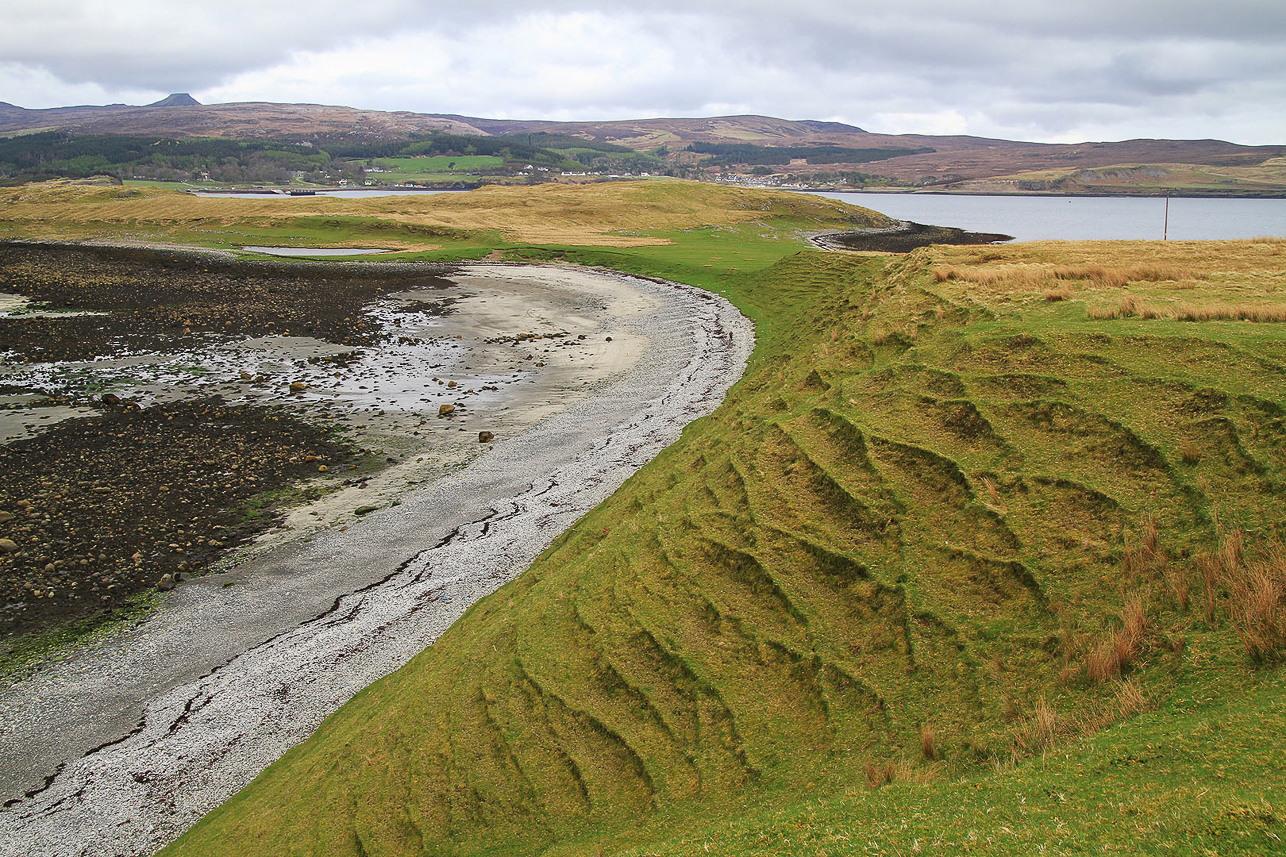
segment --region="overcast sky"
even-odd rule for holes
[[[0,100],[31,108],[118,102],[141,104],[184,90],[205,103],[240,101],[306,102],[499,118],[604,119],[756,113],[788,118],[838,120],[883,133],[953,133],[1056,142],[1148,137],[1224,139],[1244,143],[1286,143],[1286,0],[988,0],[741,0],[633,0],[629,3],[590,0],[414,2],[410,0],[219,0],[0,0]]]

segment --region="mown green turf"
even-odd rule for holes
[[[1251,556],[1282,535],[1286,468],[1286,393],[1280,325],[1090,319],[1087,309],[1139,284],[1045,298],[1038,287],[991,287],[934,276],[940,250],[891,259],[787,251],[783,238],[696,230],[690,243],[625,250],[542,250],[718,288],[760,322],[755,359],[727,401],[558,540],[523,576],[473,607],[437,644],[357,697],[243,791],[184,836],[165,854],[644,854],[1041,853],[1271,853],[1284,836],[1281,667],[1253,664],[1230,625],[1232,579],[1206,584],[1195,555],[1219,547],[1222,531],[1243,530]],[[1094,653],[1127,631],[1137,632],[1106,680],[1090,676]],[[1186,289],[1214,298],[1244,286],[1209,277]],[[1285,264],[1269,246],[1256,265],[1276,277]],[[1193,249],[1216,265],[1224,244]],[[957,250],[954,265],[980,262]]]

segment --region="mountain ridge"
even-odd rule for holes
[[[820,175],[848,171],[949,190],[957,183],[1002,180],[996,187],[1009,192],[1046,192],[1040,188],[1078,187],[1073,172],[1129,165],[1184,165],[1216,170],[1259,168],[1274,158],[1286,157],[1286,145],[1249,146],[1215,139],[1187,140],[1143,139],[1073,143],[1043,143],[959,135],[883,134],[835,121],[791,120],[753,114],[707,117],[670,117],[598,121],[569,121],[494,119],[459,114],[369,110],[336,105],[248,102],[202,105],[186,93],[176,93],[152,104],[60,107],[33,110],[0,103],[0,135],[54,129],[80,135],[141,135],[302,141],[330,135],[366,140],[399,140],[436,132],[480,136],[553,134],[615,144],[639,151],[665,150],[673,164],[696,164],[700,156],[683,151],[696,142],[764,147],[827,146],[856,149],[906,149],[908,154],[882,157],[877,163],[855,156],[852,163],[808,163],[792,156],[789,171],[799,181],[812,182]],[[1220,172],[1205,182],[1219,193],[1284,191],[1286,178],[1272,169],[1265,182]],[[1063,176],[1030,178],[1028,174],[1062,170]]]

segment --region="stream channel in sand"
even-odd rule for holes
[[[261,401],[233,370],[250,360],[265,371],[308,373],[299,406],[351,422],[366,445],[381,444],[397,462],[377,476],[297,511],[254,555],[223,573],[193,580],[173,592],[154,615],[130,629],[88,645],[0,694],[0,785],[11,799],[0,812],[0,853],[18,855],[137,855],[151,853],[234,793],[358,691],[428,646],[472,603],[522,572],[551,541],[673,440],[688,422],[713,410],[743,371],[754,342],[750,323],[722,298],[688,287],[569,267],[475,265],[450,276],[459,289],[433,294],[452,311],[419,319],[402,346],[395,342],[355,364],[308,363],[305,354],[325,345],[283,337],[247,341],[202,355],[203,373],[186,381],[234,400]],[[160,401],[181,392],[163,371],[133,366],[142,397]],[[439,399],[465,403],[460,420],[436,420]],[[390,505],[356,520],[351,507],[358,502]],[[564,334],[554,339],[512,341],[517,333]],[[494,445],[477,444],[479,430],[494,431]],[[371,310],[393,313],[396,301]]]

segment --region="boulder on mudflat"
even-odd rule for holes
[[[494,441],[494,434],[489,431],[480,431],[479,434],[478,439],[480,443],[490,443]]]
[[[456,409],[454,405],[448,404],[444,404],[439,407],[439,418],[451,415]]]

